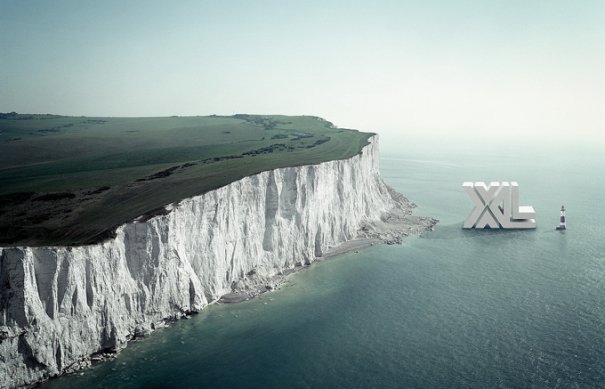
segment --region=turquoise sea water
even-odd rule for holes
[[[114,360],[74,375],[50,381],[43,388],[99,387],[150,388],[175,387],[239,388],[330,387],[605,387],[605,245],[603,230],[605,211],[603,204],[605,155],[598,147],[588,146],[569,149],[564,153],[557,147],[521,152],[512,147],[489,152],[453,152],[406,144],[399,153],[384,152],[381,167],[384,180],[418,204],[417,214],[434,216],[441,220],[435,231],[406,241],[403,246],[377,246],[322,262],[292,276],[288,287],[241,304],[212,306],[190,320],[183,320],[139,342],[133,343]],[[465,180],[517,180],[520,184],[520,204],[535,206],[539,229],[532,231],[462,231],[461,224],[473,206],[460,187]],[[568,231],[554,231],[562,203],[568,210]]]

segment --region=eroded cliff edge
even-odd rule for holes
[[[352,158],[313,165],[277,169],[250,176],[208,193],[182,201],[169,207],[171,212],[143,221],[129,223],[120,227],[115,238],[97,245],[70,247],[24,247],[0,248],[0,387],[9,387],[30,384],[77,368],[89,362],[91,355],[122,349],[133,336],[151,331],[166,320],[183,316],[197,311],[235,289],[245,289],[264,282],[279,273],[313,261],[330,249],[346,241],[361,237],[397,240],[402,236],[432,228],[435,219],[411,216],[412,204],[385,184],[378,173],[378,137],[372,137],[360,153]]]

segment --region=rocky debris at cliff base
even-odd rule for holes
[[[364,248],[377,244],[382,243],[381,239],[365,238],[360,238],[352,240],[343,243],[326,251],[318,260],[328,259],[334,256],[353,251],[357,251]]]
[[[220,298],[218,302],[228,304],[232,303],[236,303],[248,300],[249,296],[243,293],[232,292],[224,295]]]
[[[380,243],[391,245],[403,243],[404,238],[412,234],[420,234],[427,231],[432,231],[438,220],[431,217],[411,216],[410,207],[416,207],[405,197],[389,187],[391,196],[397,201],[398,205],[389,212],[384,214],[379,221],[374,221],[362,225],[358,232],[358,237],[340,244],[327,250],[319,257],[315,258],[314,262],[323,260],[349,252],[357,252],[361,249]],[[226,304],[237,303],[249,300],[263,293],[279,290],[288,280],[288,275],[304,269],[311,264],[302,265],[275,274],[262,276],[258,269],[253,269],[247,273],[245,277],[232,285],[232,292],[222,296],[217,302]]]
[[[246,301],[263,293],[274,291],[279,289],[287,280],[287,276],[307,266],[299,266],[287,271],[279,272],[276,274],[263,276],[256,271],[251,271],[242,279],[232,285],[232,292],[224,295],[218,300],[218,303],[228,304]]]

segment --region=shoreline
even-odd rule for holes
[[[373,137],[361,153],[349,159],[296,168],[278,169],[245,178],[213,192],[174,204],[170,212],[142,222],[122,225],[114,239],[98,245],[76,247],[16,248],[0,248],[0,264],[7,282],[24,291],[25,299],[7,294],[8,318],[15,320],[0,326],[0,336],[7,345],[4,355],[13,355],[1,372],[14,384],[27,385],[84,368],[115,356],[132,341],[145,336],[181,318],[186,318],[212,304],[241,302],[268,291],[279,289],[291,274],[306,268],[311,263],[382,242],[389,244],[401,243],[406,236],[430,230],[437,221],[429,217],[412,216],[413,203],[384,183],[379,174],[377,137]],[[40,363],[41,368],[33,369],[25,362],[33,358]],[[20,308],[32,313],[24,319],[18,315]],[[71,323],[67,333],[61,323],[65,318]]]
[[[300,262],[297,266],[280,271],[276,274],[262,277],[253,272],[248,274],[233,287],[231,292],[225,294],[212,303],[225,304],[231,304],[246,301],[254,298],[261,294],[277,290],[288,282],[288,276],[303,270],[317,262],[321,262],[345,253],[356,252],[375,245],[381,244],[392,245],[396,244],[401,245],[406,237],[410,235],[418,235],[428,231],[432,231],[438,220],[431,217],[411,216],[411,211],[407,208],[414,208],[415,204],[393,189],[387,186],[391,195],[396,199],[398,206],[382,215],[379,222],[369,223],[361,226],[356,237],[328,249],[320,256],[315,257],[312,261],[304,264]]]
[[[393,231],[390,229],[382,232],[374,231],[372,236],[359,236],[328,249],[322,256],[316,258],[311,262],[283,270],[269,277],[250,277],[255,284],[247,283],[246,289],[237,289],[222,296],[200,309],[186,312],[179,316],[167,317],[156,323],[154,330],[144,333],[133,335],[122,348],[109,351],[102,351],[91,355],[73,364],[60,375],[48,378],[35,384],[31,387],[62,377],[76,374],[85,369],[92,367],[109,360],[117,358],[130,343],[142,341],[151,336],[156,329],[166,328],[182,319],[188,319],[213,305],[225,305],[236,304],[251,300],[261,295],[279,290],[286,286],[290,280],[290,276],[307,269],[317,263],[332,259],[340,255],[366,249],[375,245],[401,245],[405,237],[410,236],[407,232],[400,231],[397,239],[393,240]],[[414,230],[414,234],[420,234],[425,232],[432,231],[438,220],[430,217],[412,217],[425,224],[412,225],[406,224],[405,227],[420,227]],[[393,219],[401,221],[397,216],[402,209],[397,208],[383,216],[385,220]],[[360,232],[364,231],[363,227]]]
[[[259,283],[256,290],[240,291],[233,291],[222,296],[218,300],[208,305],[217,304],[236,304],[242,302],[251,300],[263,294],[270,292],[275,292],[289,282],[289,276],[305,270],[314,264],[328,260],[343,254],[365,249],[376,244],[388,244],[375,238],[362,238],[360,239],[354,239],[343,243],[327,251],[325,255],[315,258],[313,262],[282,271],[271,277],[269,283]]]
[[[365,249],[372,246],[385,244],[387,245],[402,244],[402,242],[394,243],[387,241],[383,241],[377,238],[356,238],[351,240],[344,242],[328,250],[325,254],[308,264],[302,264],[293,268],[284,270],[270,277],[270,283],[260,283],[256,285],[256,290],[238,291],[228,293],[211,302],[200,310],[196,310],[183,314],[182,316],[165,318],[156,325],[153,331],[133,336],[124,347],[115,350],[96,353],[74,364],[60,375],[48,378],[26,387],[36,387],[43,383],[55,380],[65,376],[71,376],[79,373],[83,375],[82,371],[107,361],[118,358],[123,350],[131,343],[136,342],[143,341],[153,335],[156,330],[169,327],[174,324],[183,319],[188,320],[193,316],[214,305],[230,305],[252,300],[262,295],[278,291],[287,286],[290,280],[290,276],[306,270],[317,263],[332,259],[340,255]],[[431,231],[434,225],[426,230]]]

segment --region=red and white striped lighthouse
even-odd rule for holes
[[[558,227],[555,229],[560,230],[566,230],[566,211],[564,206],[562,205],[560,213],[560,223]]]

